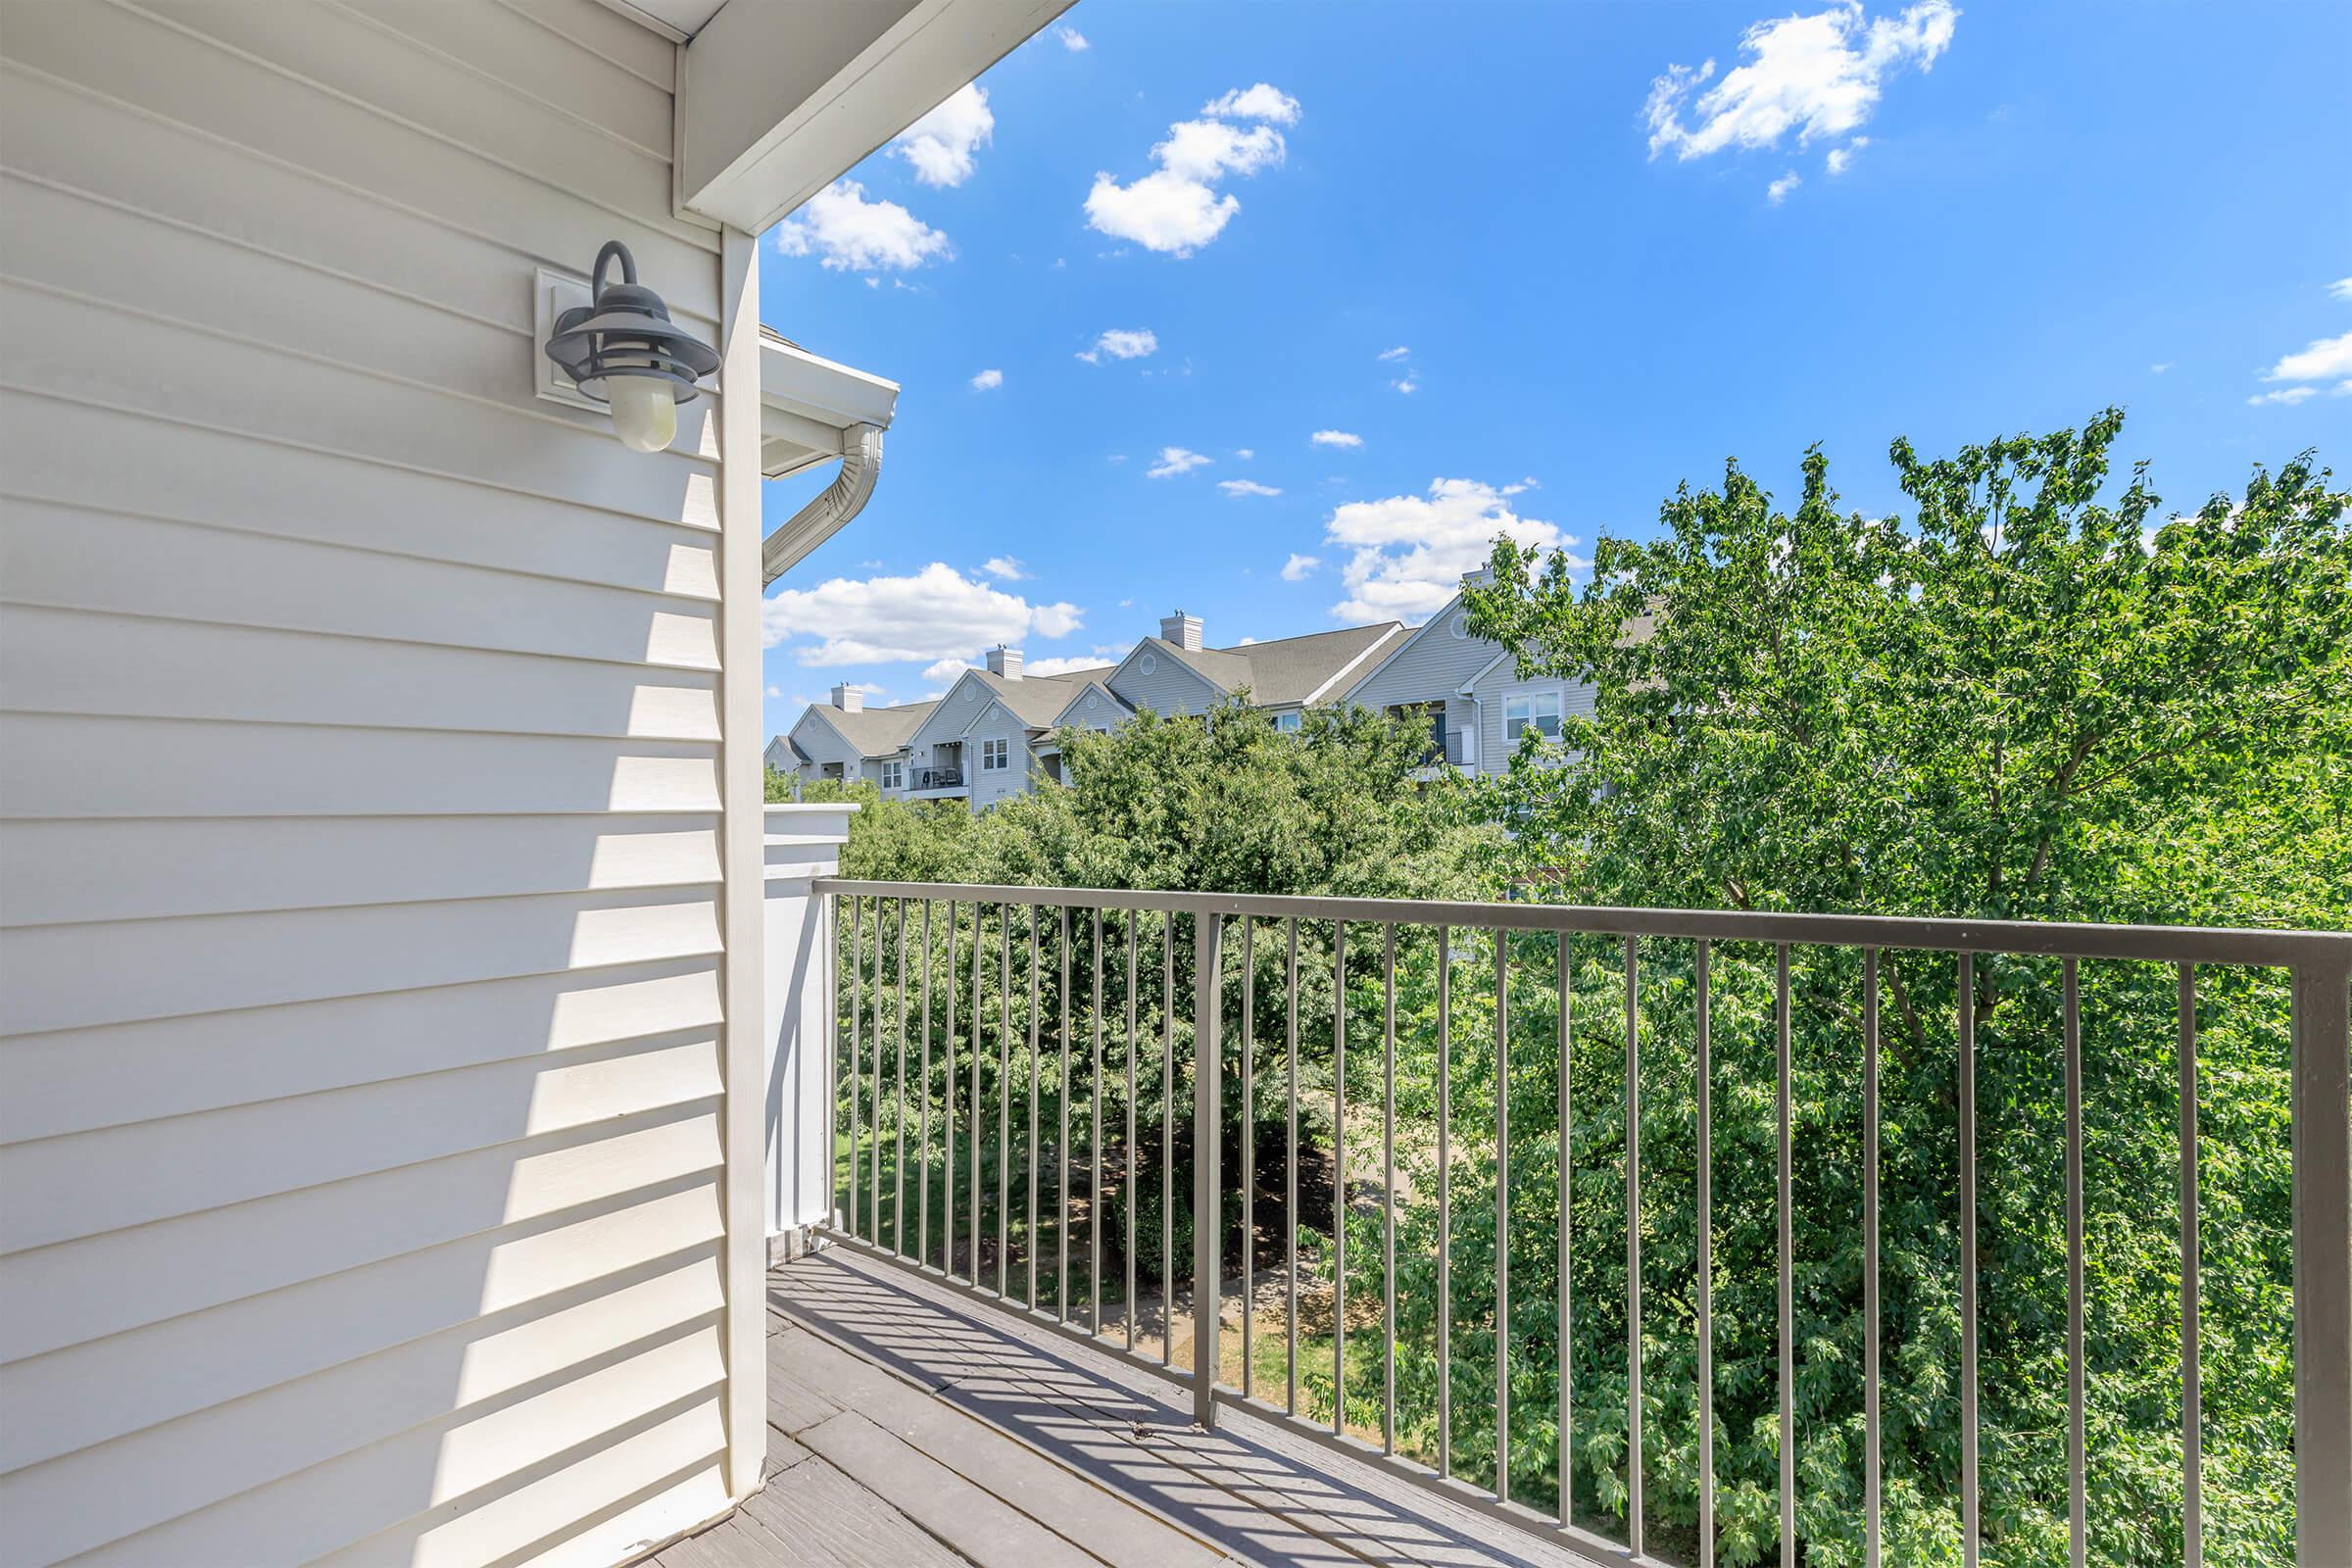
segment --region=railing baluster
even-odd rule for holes
[[[1639,1133],[1640,1129],[1638,993],[1638,939],[1630,934],[1624,940],[1626,1087],[1625,1091],[1628,1318],[1628,1522],[1630,1549],[1638,1556],[1644,1548],[1642,1453],[1641,1259]]]
[[[1960,1203],[1962,1222],[1962,1540],[1964,1568],[1977,1568],[1980,1550],[1979,1472],[1979,1400],[1977,1269],[1977,1213],[1975,1149],[1975,1017],[1973,954],[1963,953],[1958,957],[1959,1081],[1958,1089]]]
[[[1137,1163],[1136,1102],[1138,1086],[1138,964],[1141,912],[1129,910],[1125,922],[1125,1141],[1122,1161],[1123,1205],[1125,1224],[1124,1257],[1125,1271],[1125,1347],[1131,1353],[1135,1348],[1137,1325],[1137,1270],[1136,1251],[1140,1191]]]
[[[1174,1290],[1173,1269],[1173,1125],[1175,980],[1174,932],[1175,911],[1171,908],[1164,915],[1162,995],[1163,1032],[1161,1141],[1162,1147],[1162,1228],[1160,1261],[1163,1330],[1161,1338],[1160,1361],[1163,1366],[1172,1365]]]
[[[1024,1305],[1034,1311],[1037,1305],[1038,1201],[1038,1171],[1040,1141],[1041,1010],[1042,1006],[1040,917],[1039,906],[1032,905],[1029,917],[1028,1118],[1025,1247],[1027,1273]]]
[[[1508,932],[1498,928],[1494,934],[1496,1152],[1495,1200],[1495,1396],[1496,1414],[1495,1494],[1498,1501],[1509,1500],[1509,1258],[1508,981],[1509,959]]]
[[[2084,1304],[2084,1230],[2082,1069],[2078,961],[2070,957],[2063,962],[2063,1006],[2068,1321],[2067,1328],[2069,1519],[2069,1568],[2086,1568],[2087,1550]]]
[[[897,1000],[895,1036],[897,1060],[893,1109],[894,1158],[891,1250],[895,1256],[905,1254],[904,1197],[906,1174],[906,900],[896,900]]]
[[[2198,1083],[2196,1053],[2196,994],[2193,964],[2178,964],[2178,1062],[2179,1084],[2181,1346],[2182,1393],[2181,1415],[2183,1496],[2183,1568],[2202,1568],[2200,1313],[2201,1250],[2199,1245]]]
[[[1056,1153],[1058,1202],[1056,1288],[1056,1318],[1063,1323],[1068,1322],[1068,1240],[1070,1223],[1069,1167],[1070,1117],[1069,1108],[1071,945],[1072,921],[1068,906],[1060,909],[1058,954],[1059,1004],[1057,1103],[1059,1127]]]
[[[944,1141],[943,1161],[943,1212],[941,1273],[953,1280],[953,1249],[956,1234],[956,1131],[957,1097],[956,1063],[957,938],[959,916],[957,901],[951,899],[947,906],[947,972],[944,993],[944,1045],[942,1119]]]
[[[1776,1060],[1777,1325],[1781,1562],[1796,1563],[1792,1270],[1793,1266],[1791,1133],[1791,1058],[1789,998],[1789,947],[1785,943],[1776,945],[1775,1041]]]
[[[1215,1426],[1215,1387],[1220,1346],[1221,1230],[1221,1161],[1219,1153],[1221,1123],[1221,917],[1213,912],[1194,915],[1196,984],[1194,1119],[1195,1156],[1194,1208],[1194,1419],[1202,1429]]]
[[[1103,983],[1103,910],[1098,906],[1093,912],[1091,971],[1093,1000],[1090,1024],[1090,1115],[1089,1122],[1090,1177],[1089,1267],[1090,1335],[1101,1336],[1101,1272],[1102,1228],[1102,1092]]]
[[[1394,1453],[1396,1417],[1395,1370],[1396,1366],[1395,1138],[1395,1100],[1396,925],[1383,925],[1383,1169],[1382,1192],[1383,1231],[1383,1404],[1382,1441],[1384,1453]]]
[[[846,1223],[852,1235],[858,1234],[858,1179],[860,1154],[858,1145],[859,1120],[862,993],[862,901],[854,895],[850,900],[852,950],[852,1002],[850,1010],[848,1137]]]
[[[969,1207],[968,1279],[976,1289],[980,1283],[984,1212],[982,1147],[985,1122],[982,1076],[984,1010],[984,952],[985,922],[984,906],[975,900],[971,1008],[971,1091],[968,1146],[969,1163]]]
[[[1246,915],[1241,917],[1242,1005],[1241,1054],[1242,1207],[1242,1321],[1243,1354],[1242,1388],[1245,1398],[1253,1396],[1254,1255],[1254,967],[1253,945],[1255,920]]]
[[[1450,1331],[1451,1327],[1450,1252],[1451,1228],[1450,1192],[1450,976],[1452,951],[1449,925],[1438,926],[1438,1140],[1437,1172],[1439,1226],[1438,1391],[1439,1471],[1441,1477],[1451,1478]]]
[[[1873,947],[1864,953],[1864,1166],[1865,1417],[1865,1568],[1881,1568],[1882,1533],[1882,1478],[1880,1257],[1879,951]]]
[[[1011,971],[1014,918],[1011,905],[1001,906],[1000,1023],[1000,1072],[998,1084],[999,1164],[997,1234],[997,1291],[1001,1297],[1008,1294],[1009,1254],[1010,1164],[1009,1160],[1012,1008]]]
[[[1298,1406],[1298,1355],[1297,1333],[1298,1296],[1297,1214],[1298,1196],[1298,921],[1294,916],[1287,926],[1286,1036],[1288,1055],[1287,1068],[1286,1163],[1287,1197],[1285,1208],[1286,1253],[1286,1355],[1287,1385],[1286,1413],[1296,1416]]]
[[[932,900],[922,900],[921,937],[923,956],[920,974],[920,1104],[918,1129],[921,1168],[918,1184],[918,1224],[916,1261],[927,1267],[930,1206],[929,1176],[931,1092],[931,1033]]]
[[[1699,940],[1694,950],[1695,1034],[1694,1069],[1695,1169],[1695,1210],[1697,1312],[1698,1484],[1699,1568],[1713,1568],[1715,1558],[1714,1393],[1712,1347],[1711,1097],[1710,948],[1706,940]]]
[[[1346,1160],[1345,1013],[1346,1009],[1346,922],[1334,921],[1333,1022],[1334,1124],[1333,1157],[1334,1161],[1333,1210],[1334,1224],[1334,1391],[1332,1429],[1335,1435],[1344,1431],[1345,1409],[1346,1278],[1347,1179]]]
[[[1557,1276],[1557,1520],[1564,1527],[1571,1520],[1573,1464],[1572,1257],[1572,1061],[1573,1030],[1571,997],[1572,973],[1570,937],[1562,932],[1557,939],[1556,998],[1557,1098],[1558,1271]]]
[[[2297,1562],[2304,1567],[2352,1561],[2352,1129],[2348,1129],[2347,1102],[2352,1100],[2347,1045],[2352,1032],[2345,962],[2340,955],[2326,963],[2307,959],[2294,968],[2291,1127],[2292,1169]]]

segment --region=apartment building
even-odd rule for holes
[[[866,781],[890,797],[965,800],[976,809],[1061,776],[1058,738],[1064,727],[1109,731],[1146,709],[1164,714],[1198,713],[1240,694],[1280,727],[1296,729],[1308,707],[1361,706],[1428,723],[1434,757],[1470,771],[1502,772],[1525,728],[1556,737],[1565,714],[1591,711],[1592,688],[1554,678],[1521,679],[1509,654],[1497,643],[1472,635],[1459,594],[1418,628],[1392,620],[1272,641],[1207,648],[1200,617],[1177,611],[1118,662],[1048,675],[1024,673],[1022,650],[999,647],[932,702],[867,709],[856,688],[837,685],[826,703],[813,705],[768,749],[769,765],[807,781]]]

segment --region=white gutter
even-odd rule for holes
[[[843,431],[843,460],[834,481],[762,541],[763,588],[772,583],[857,515],[869,500],[877,480],[883,453],[883,430],[879,425],[860,422]]]

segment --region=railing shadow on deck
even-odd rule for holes
[[[1387,1483],[1355,1461],[1263,1430],[1250,1414],[1230,1412],[1212,1433],[1195,1426],[1186,1390],[1111,1361],[1108,1341],[1101,1354],[1053,1343],[1056,1330],[934,1298],[894,1260],[846,1255],[838,1246],[797,1260],[770,1274],[769,1302],[787,1318],[881,1365],[1093,1482],[1254,1563],[1329,1563],[1332,1548],[1353,1559],[1425,1561],[1432,1552],[1500,1568],[1559,1568],[1585,1559],[1466,1519],[1455,1522],[1446,1501]],[[1322,1545],[1306,1556],[1285,1546],[1301,1539]]]

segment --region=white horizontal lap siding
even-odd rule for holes
[[[718,338],[720,236],[671,214],[672,48],[590,0],[443,7],[375,0],[257,7],[165,0],[17,8],[0,37],[0,302],[15,347],[0,371],[0,1502],[11,1562],[607,1563],[723,1508],[726,1284],[718,397],[689,407],[672,455],[628,454],[603,419],[533,396],[535,270],[585,270],[603,240],[620,237],[686,325]]]

